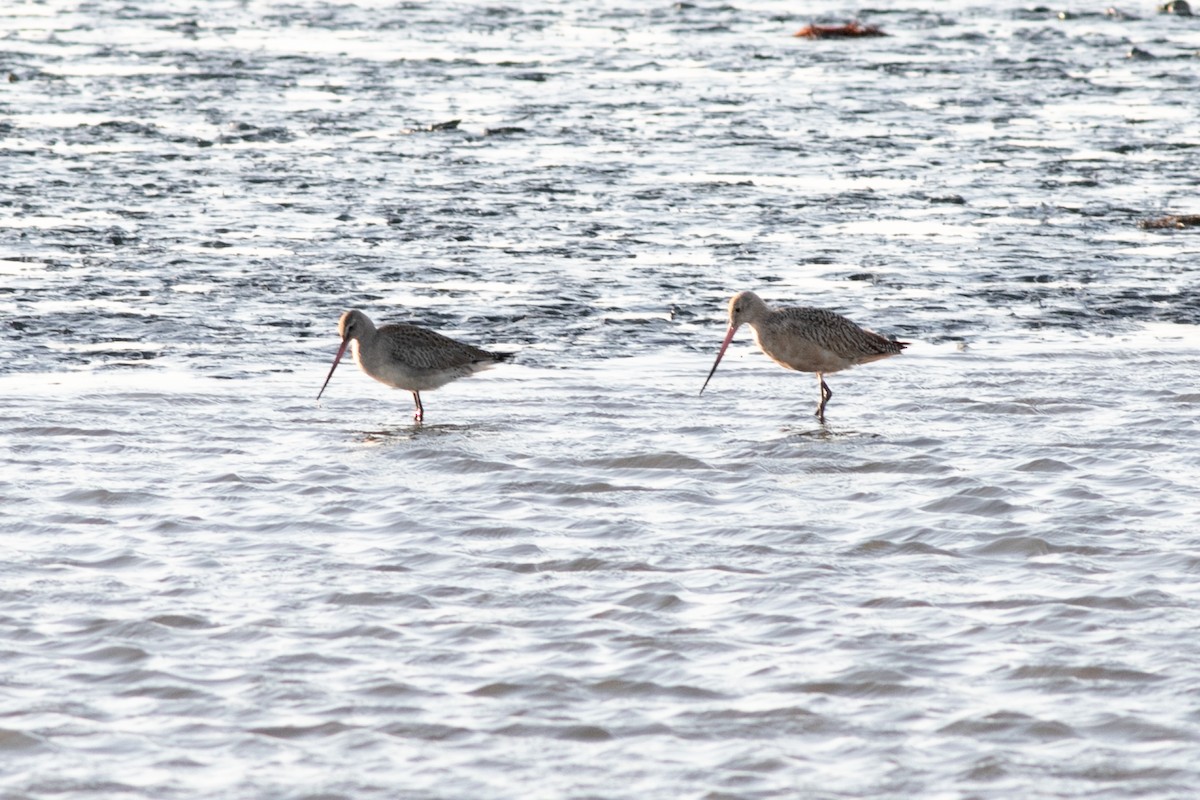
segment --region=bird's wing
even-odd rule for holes
[[[380,327],[379,333],[386,335],[391,357],[413,369],[446,369],[486,361],[495,360],[491,354],[479,348],[455,340],[431,330],[407,324],[393,324]]]
[[[846,357],[866,355],[871,353],[890,354],[899,352],[903,344],[894,342],[879,334],[861,327],[844,316],[825,309],[806,307],[782,308],[775,316],[773,321],[784,329],[788,335],[806,339],[833,353]]]

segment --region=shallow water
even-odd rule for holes
[[[1127,5],[1132,20],[1008,3],[956,8],[884,2],[860,13],[891,36],[850,42],[792,39],[804,24],[845,20],[838,4],[714,4],[228,3],[163,3],[18,3],[0,11],[5,54],[0,130],[0,331],[0,530],[9,556],[0,565],[0,793],[7,797],[760,797],[1189,797],[1200,778],[1197,488],[1200,482],[1198,233],[1139,229],[1139,219],[1195,212],[1200,22]],[[823,305],[913,344],[902,356],[833,376],[827,426],[814,419],[816,380],[775,368],[741,332],[703,396],[697,395],[724,332],[724,301],[743,288],[773,301]],[[413,426],[411,400],[342,365],[319,405],[313,401],[337,348],[337,315],[355,306],[381,321],[413,321],[481,345],[519,351],[516,362],[425,395],[426,424]]]

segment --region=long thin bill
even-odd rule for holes
[[[715,372],[727,348],[732,340],[738,328],[731,326],[728,330],[726,335],[715,360],[713,366],[704,383],[700,392],[701,395]]]
[[[317,397],[318,402],[331,378],[351,339],[345,339],[342,343],[336,355],[330,370],[320,391]]]

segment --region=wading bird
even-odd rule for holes
[[[793,370],[816,373],[820,389],[820,401],[815,414],[823,424],[825,407],[832,394],[824,379],[825,374],[899,354],[909,343],[891,340],[859,326],[843,316],[828,310],[808,307],[790,307],[773,309],[753,292],[745,291],[734,296],[729,303],[729,327],[712,368],[701,390],[702,394],[739,327],[746,323],[753,329],[756,341],[763,353],[781,366]]]
[[[430,330],[407,324],[387,324],[377,328],[368,316],[360,310],[350,310],[341,315],[338,327],[342,342],[324,384],[317,396],[319,400],[348,346],[353,345],[353,357],[363,372],[384,384],[411,392],[415,402],[415,421],[423,421],[423,408],[420,392],[436,389],[452,381],[491,367],[512,357],[512,353],[490,352],[455,340]]]

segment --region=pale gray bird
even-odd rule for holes
[[[811,307],[790,307],[773,309],[753,292],[745,291],[734,296],[729,303],[729,327],[712,368],[701,390],[702,394],[739,327],[745,322],[753,329],[756,341],[762,352],[778,364],[788,369],[816,373],[820,389],[820,401],[815,414],[824,423],[824,411],[832,392],[823,378],[825,374],[899,354],[909,343],[895,341],[863,328],[835,312]]]
[[[455,340],[430,330],[407,324],[387,324],[377,328],[368,316],[360,310],[350,310],[341,315],[339,326],[342,342],[326,379],[318,395],[319,400],[348,346],[352,344],[354,359],[363,372],[384,384],[411,392],[415,402],[415,421],[423,421],[423,407],[419,392],[436,389],[452,381],[491,367],[512,357],[512,353],[490,352]]]

